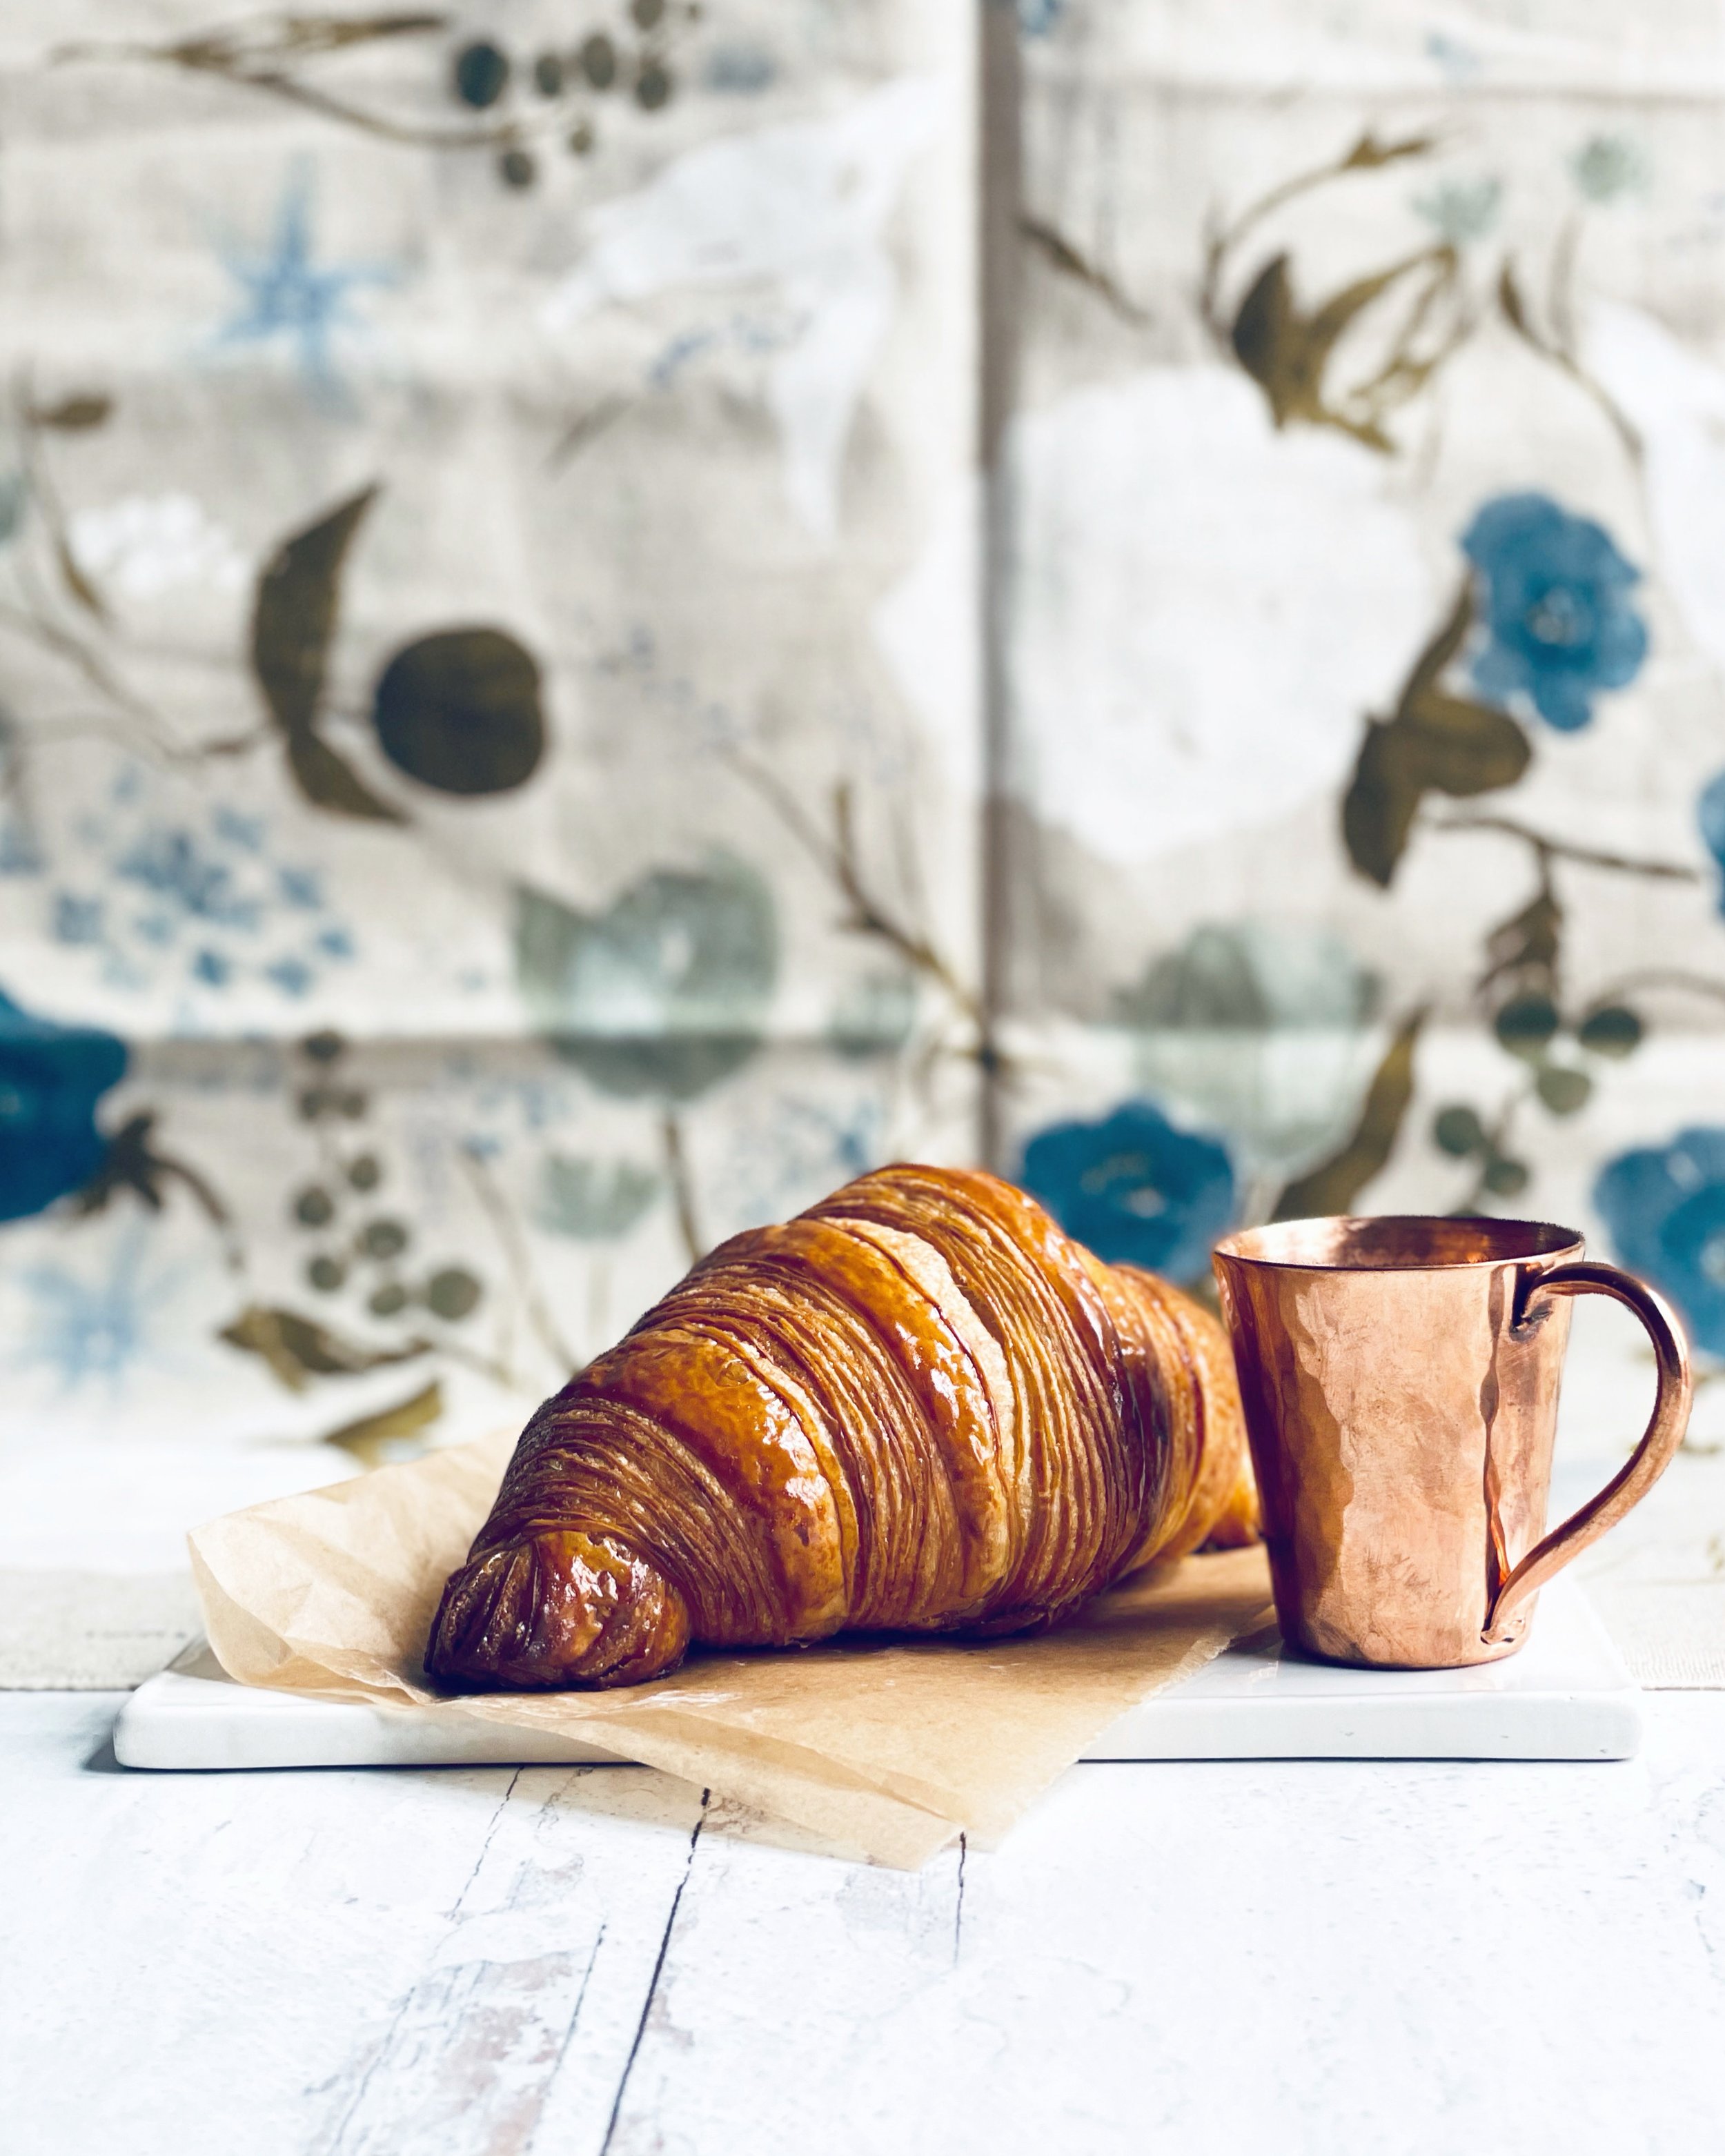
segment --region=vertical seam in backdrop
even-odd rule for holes
[[[979,476],[979,615],[982,747],[979,868],[981,1029],[978,1047],[978,1152],[986,1166],[1004,1168],[999,1026],[1006,1000],[1010,924],[1009,881],[1010,824],[1008,781],[1011,695],[1009,652],[1013,513],[1008,435],[1016,394],[1020,318],[1019,228],[1021,187],[1021,81],[1017,0],[981,0],[978,11],[978,457]]]

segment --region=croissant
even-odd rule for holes
[[[901,1164],[864,1175],[788,1224],[739,1234],[700,1264],[624,1338],[537,1410],[520,1440],[490,1515],[441,1596],[425,1660],[434,1677],[464,1686],[612,1687],[672,1671],[693,1641],[726,1647],[809,1643],[845,1630],[1000,1633],[1049,1626],[1132,1568],[1216,1541],[1253,1540],[1256,1513],[1232,1357],[1219,1325],[1198,1304],[1149,1272],[1101,1263],[1019,1190],[985,1173]]]

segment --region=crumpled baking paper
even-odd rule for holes
[[[228,1675],[244,1683],[470,1717],[567,1738],[661,1770],[819,1836],[837,1851],[912,1870],[963,1832],[979,1846],[990,1845],[1120,1714],[1196,1670],[1271,1615],[1267,1565],[1261,1547],[1192,1558],[1137,1575],[1056,1630],[1034,1637],[982,1641],[857,1638],[802,1650],[697,1653],[673,1676],[623,1691],[447,1695],[426,1679],[421,1655],[440,1592],[488,1512],[514,1439],[499,1435],[221,1517],[187,1538],[211,1647]]]

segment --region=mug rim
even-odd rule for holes
[[[1485,1215],[1400,1214],[1362,1215],[1343,1214],[1276,1222],[1234,1232],[1214,1245],[1214,1257],[1273,1270],[1317,1272],[1457,1271],[1509,1263],[1580,1256],[1585,1247],[1582,1232],[1555,1223]],[[1474,1231],[1486,1246],[1466,1255],[1447,1257],[1419,1252],[1420,1239],[1440,1229]],[[1324,1254],[1324,1243],[1342,1244],[1353,1230],[1362,1247],[1358,1254]],[[1402,1256],[1397,1249],[1398,1237],[1406,1239],[1404,1246],[1417,1254]]]

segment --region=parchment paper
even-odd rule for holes
[[[963,1830],[981,1846],[994,1842],[1098,1733],[1132,1706],[1193,1671],[1271,1614],[1266,1561],[1260,1548],[1194,1558],[1137,1576],[1062,1629],[1034,1638],[981,1642],[860,1640],[803,1650],[697,1654],[672,1676],[619,1691],[443,1695],[427,1682],[420,1655],[441,1589],[488,1511],[514,1440],[501,1435],[223,1517],[192,1532],[189,1549],[212,1648],[228,1675],[242,1682],[385,1704],[409,1704],[575,1737],[814,1832],[835,1847],[891,1866],[915,1869]]]

